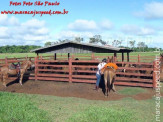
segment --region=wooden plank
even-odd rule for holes
[[[84,65],[72,65],[73,68],[97,68],[97,66]]]
[[[81,73],[96,73],[97,71],[84,70],[75,70],[71,71],[73,72],[76,73],[74,72]]]
[[[36,66],[41,67],[59,67],[68,68],[69,66],[65,64],[66,65],[53,65],[43,64],[39,64]]]
[[[35,57],[35,62],[34,60],[35,64],[35,82],[37,79],[38,67],[37,68],[38,62],[37,64],[38,58],[39,57]]]
[[[69,81],[71,84],[72,80],[72,60],[73,59],[69,58]]]
[[[122,82],[116,82],[113,84],[118,85],[130,86],[141,87],[148,87],[152,88],[153,87],[152,84],[146,84],[140,83],[136,83]]]
[[[39,60],[36,62],[49,63],[56,63],[54,62],[60,63],[58,62],[64,63],[68,63],[68,60],[53,60],[55,59],[51,60],[47,60],[43,59],[44,60]]]
[[[67,78],[55,78],[43,77],[37,77],[38,80],[45,80],[58,81],[67,81],[68,83],[69,79]]]
[[[69,70],[67,68],[66,70],[62,69],[52,69],[54,70],[48,69],[39,69],[36,71],[41,71],[54,72],[69,72]]]
[[[144,63],[132,62],[116,62],[116,64],[130,64],[143,65],[149,65],[153,66],[153,63]]]
[[[118,81],[135,81],[142,82],[153,83],[153,80],[151,79],[145,79],[137,78],[133,78],[119,77],[115,77],[115,80]]]
[[[36,75],[40,76],[51,77],[69,77],[69,75],[61,74],[43,74],[39,73]]]
[[[135,68],[125,67],[118,67],[118,69],[122,69],[123,71],[123,69],[130,70],[142,70],[153,71],[153,68],[137,68],[133,67]]]
[[[72,79],[72,82],[76,82],[87,83],[96,83],[96,80],[87,80],[83,79],[85,80],[81,79]]]
[[[72,75],[73,78],[87,78],[88,80],[88,78],[92,79],[96,79],[96,76],[94,75]]]
[[[117,72],[115,73],[121,75],[134,76],[146,76],[153,77],[153,75],[151,74],[147,74],[135,73],[129,73],[121,72]]]
[[[74,60],[71,62],[76,63],[99,63],[99,61],[95,60]]]
[[[35,80],[35,77],[29,77],[29,80]]]

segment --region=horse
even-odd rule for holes
[[[8,87],[6,85],[6,81],[9,75],[18,75],[18,72],[16,68],[15,69],[11,69],[10,66],[4,66],[0,68],[0,73],[1,71],[0,78],[0,79],[5,87]],[[27,60],[26,60],[21,63],[23,64],[20,64],[20,68],[19,71],[20,69],[19,73],[20,71],[20,76],[17,77],[21,78],[19,80],[19,82],[22,86],[22,81],[24,73],[26,72],[28,68],[33,68],[34,66],[34,64],[31,60],[31,59]]]
[[[108,90],[110,93],[111,88],[114,92],[116,91],[114,85],[115,78],[116,74],[116,70],[112,67],[107,67],[104,71],[104,80],[105,84],[104,82],[105,86],[104,92],[105,96],[108,96]],[[113,62],[113,57],[111,60],[109,57],[107,62]]]

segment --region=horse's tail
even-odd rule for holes
[[[107,82],[108,88],[111,84],[110,83],[110,73],[108,71],[107,78]]]

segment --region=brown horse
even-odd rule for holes
[[[10,69],[9,66],[3,66],[2,68],[1,66],[0,72],[1,70],[0,79],[5,87],[6,87],[6,81],[9,75],[17,75],[18,73],[17,69]],[[30,60],[32,59],[27,60],[23,61],[21,65],[20,66],[20,77],[19,82],[22,86],[22,81],[24,73],[26,72],[28,68],[34,67],[34,63]]]
[[[105,83],[105,88],[104,92],[105,96],[108,96],[108,90],[110,93],[111,88],[114,92],[116,91],[114,85],[114,81],[116,74],[116,70],[112,67],[107,67],[104,71],[104,83],[105,81],[104,85]],[[108,58],[108,62],[113,62],[113,58],[111,59]]]

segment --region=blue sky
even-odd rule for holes
[[[89,38],[97,34],[102,35],[102,39],[106,41],[111,45],[111,42],[115,39],[123,40],[122,45],[127,46],[127,41],[132,40],[136,40],[136,42],[143,41],[149,46],[156,47],[163,47],[163,25],[162,27],[163,19],[163,2],[160,0],[139,0],[135,1],[131,0],[58,0],[61,4],[58,6],[21,6],[9,6],[11,0],[6,0],[0,2],[0,11],[8,10],[21,11],[29,10],[27,11],[36,10],[43,11],[52,9],[53,11],[65,9],[70,12],[66,15],[43,15],[41,18],[39,14],[33,17],[30,15],[4,15],[0,14],[0,46],[7,45],[25,45],[30,44],[39,45],[43,46],[45,42],[49,41],[53,42],[59,39],[70,39],[72,40],[76,37],[82,37],[85,39],[85,43],[88,42]],[[23,2],[23,0],[13,0],[13,2]],[[26,2],[34,2],[38,0],[29,0]],[[49,0],[50,2],[55,2],[56,0]],[[48,0],[41,0],[44,2]]]

